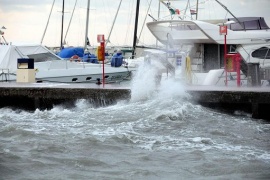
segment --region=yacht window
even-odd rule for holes
[[[270,48],[268,47],[263,47],[261,48],[260,48],[252,52],[251,56],[256,58],[265,59],[270,59]]]
[[[245,28],[247,30],[254,30],[259,29],[259,25],[257,20],[253,20],[255,21],[250,21],[244,22]]]
[[[244,24],[242,23],[241,22],[242,26],[238,23],[233,23],[231,24],[230,25],[230,29],[233,30],[237,31],[238,30],[243,30]]]
[[[241,17],[237,19],[237,20],[233,18],[229,18],[228,21],[234,21],[237,23],[233,23],[229,25],[229,27],[230,29],[235,31],[240,30],[256,30],[265,29],[269,29],[269,28],[264,19],[265,18],[259,17]],[[244,26],[240,26],[239,22],[242,22],[240,23]]]

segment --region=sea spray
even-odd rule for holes
[[[198,107],[190,102],[189,94],[185,92],[184,83],[180,80],[165,73],[163,73],[160,80],[157,78],[160,72],[160,67],[157,67],[155,61],[150,64],[148,63],[143,63],[139,66],[135,76],[132,80],[131,85],[131,98],[129,106],[133,106],[132,110],[133,109],[141,110],[141,114],[148,114],[151,110],[150,116],[145,116],[146,119],[156,119],[153,121],[159,121],[159,122],[171,120],[183,120],[189,117],[192,111],[195,116],[194,111],[202,111],[197,109]]]
[[[131,102],[139,101],[142,100],[146,100],[150,98],[160,98],[167,99],[165,98],[184,97],[188,97],[188,94],[185,92],[183,83],[179,80],[177,80],[173,77],[169,76],[168,75],[164,73],[162,75],[160,72],[160,68],[152,64],[145,63],[141,63],[139,66],[137,71],[131,82]],[[161,75],[161,80],[160,78],[159,80],[160,76]]]
[[[149,98],[156,89],[156,84],[155,77],[156,79],[157,70],[149,65],[151,64],[147,64],[141,63],[143,64],[140,64],[135,75],[132,80],[131,85],[131,102],[147,99]]]

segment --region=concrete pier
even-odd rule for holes
[[[265,119],[270,120],[270,87],[222,87],[200,86],[191,86],[186,88],[187,92],[192,96],[193,101],[200,104],[214,109],[218,109],[225,110],[233,112],[237,110],[245,111],[246,112],[251,113],[253,118],[258,119]]]
[[[29,110],[34,110],[38,108],[42,110],[47,109],[51,109],[55,105],[61,104],[65,106],[73,106],[75,102],[79,99],[86,99],[90,101],[93,105],[97,107],[102,106],[106,106],[114,104],[119,100],[124,100],[130,98],[130,90],[131,89],[115,85],[112,87],[109,83],[104,89],[102,85],[97,85],[93,83],[85,84],[65,84],[35,83],[0,83],[0,107],[12,107],[24,109]]]
[[[129,100],[131,96],[131,92],[130,87],[122,84],[106,84],[103,88],[103,85],[97,85],[93,83],[85,84],[62,84],[40,83],[0,83],[0,107],[11,107],[29,110],[34,110],[37,108],[42,109],[51,109],[55,105],[61,104],[65,106],[73,106],[78,99],[85,99],[91,102],[96,107],[112,105],[113,104],[120,100]],[[270,112],[268,111],[270,108],[270,87],[233,87],[199,86],[186,86],[186,90],[191,96],[191,101],[211,108],[231,111],[240,110],[251,113],[253,118],[270,120]]]

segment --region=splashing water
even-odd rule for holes
[[[136,73],[136,74],[132,80],[131,87],[131,102],[156,98],[165,100],[169,98],[170,99],[176,97],[186,97],[188,96],[186,92],[184,91],[184,87],[181,81],[177,81],[173,78],[167,77],[164,73],[159,82],[158,76],[159,70],[153,66],[149,65],[151,64],[145,64],[141,63]]]
[[[140,100],[144,100],[148,98],[152,95],[156,88],[155,77],[157,73],[156,69],[153,68],[149,65],[140,64],[137,70],[135,75],[132,80],[131,85],[131,102],[139,101]]]

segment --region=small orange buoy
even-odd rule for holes
[[[82,61],[81,60],[79,56],[77,55],[73,55],[70,59],[71,63],[73,61],[78,62]]]

